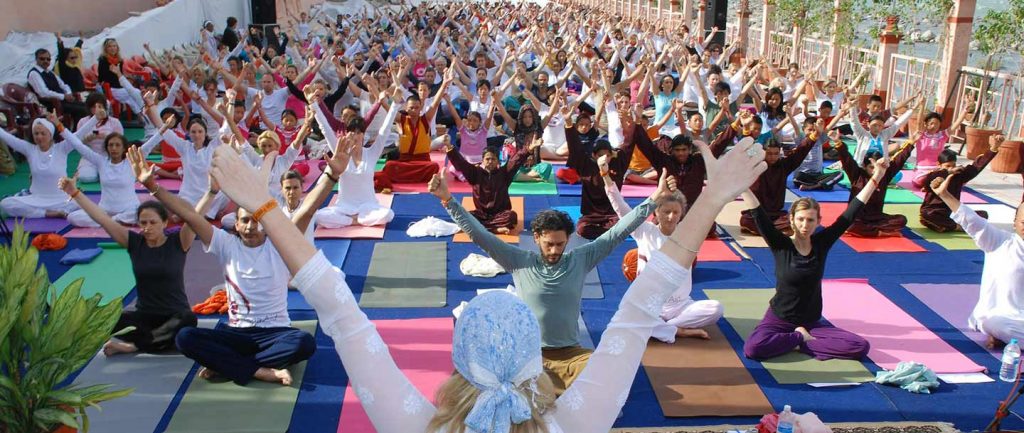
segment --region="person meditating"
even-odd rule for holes
[[[446,152],[453,167],[461,173],[472,187],[474,210],[469,212],[490,232],[500,234],[510,234],[517,225],[519,216],[512,208],[508,190],[524,162],[542,146],[543,138],[537,138],[528,147],[521,149],[502,166],[499,166],[499,149],[491,147],[484,148],[482,162],[478,165],[468,162],[457,148],[448,143],[446,137]]]
[[[910,156],[915,139],[909,140],[903,144],[890,161],[888,155],[879,153],[873,150],[868,152],[862,161],[863,167],[849,152],[845,145],[839,140],[838,131],[830,131],[834,149],[837,148],[840,161],[850,183],[850,197],[859,196],[859,192],[874,178],[875,160],[888,160],[886,172],[881,174],[882,186],[874,190],[873,194],[866,199],[862,210],[848,229],[848,233],[853,236],[864,237],[900,237],[900,232],[907,224],[907,217],[900,214],[891,215],[883,212],[887,187],[901,171],[904,164]]]
[[[932,190],[931,185],[934,180],[951,177],[946,191],[958,200],[966,183],[978,176],[981,172],[995,156],[1005,138],[1002,134],[989,137],[989,151],[977,157],[972,164],[961,166],[956,165],[958,154],[950,149],[945,149],[938,155],[937,160],[939,167],[925,175],[922,180],[925,184],[923,190],[925,194],[920,210],[920,221],[923,226],[939,233],[964,230],[949,215],[953,212],[939,196]],[[987,212],[978,210],[974,212],[983,218],[988,218]]]
[[[437,164],[430,160],[431,142],[432,143],[430,121],[434,119],[440,104],[443,98],[435,98],[426,112],[422,111],[423,103],[419,96],[413,94],[406,99],[405,112],[398,114],[397,123],[400,130],[398,147],[399,159],[387,161],[382,171],[375,173],[374,180],[375,188],[387,193],[393,190],[393,183],[425,183],[440,170]],[[438,93],[446,92],[450,80],[446,78]]]
[[[455,326],[452,356],[456,370],[438,392],[435,405],[420,393],[398,368],[366,314],[360,310],[343,273],[326,259],[274,205],[260,220],[293,276],[292,282],[315,309],[326,334],[333,339],[336,350],[374,428],[381,433],[432,433],[462,431],[503,433],[539,431],[585,433],[608,432],[624,404],[653,328],[663,323],[658,316],[659,307],[681,283],[690,281],[690,265],[719,211],[752,183],[765,168],[760,147],[749,145],[729,154],[709,168],[708,187],[681,223],[689,229],[676,231],[660,250],[652,252],[648,268],[627,291],[591,359],[574,384],[557,400],[541,364],[543,342],[552,336],[544,334],[544,317],[536,318],[526,302],[504,292],[491,292],[472,299]],[[272,199],[263,188],[252,188],[261,178],[229,149],[218,149],[211,172],[225,191],[246,212],[255,212]],[[584,250],[560,254],[572,224],[559,231],[561,246],[551,246],[550,253],[560,271],[564,262],[575,262]],[[534,272],[550,272],[539,256],[532,252],[528,259]],[[557,314],[567,316],[575,337],[577,312],[562,310]],[[435,192],[448,196],[441,179],[435,178]],[[455,201],[448,201],[448,209],[461,209]],[[465,212],[457,212],[464,221],[473,219]],[[478,224],[477,233],[493,239]],[[566,291],[566,286],[553,286],[558,294]],[[598,248],[582,247],[592,252]]]
[[[109,234],[114,242],[127,249],[136,283],[137,294],[135,310],[124,310],[113,330],[121,330],[131,326],[134,330],[110,339],[103,347],[104,354],[108,356],[116,354],[137,352],[156,353],[173,349],[176,336],[183,329],[196,326],[197,320],[189,305],[184,286],[184,270],[187,252],[191,248],[195,234],[187,223],[178,231],[167,233],[169,215],[167,210],[160,202],[148,201],[137,206],[135,218],[140,228],[139,232],[131,231],[109,215],[107,210],[93,202],[76,187],[77,179],[62,177],[58,185],[81,209],[86,214]],[[99,166],[102,180],[105,166]],[[200,206],[205,205],[206,200],[202,200]],[[130,163],[120,162],[126,167]]]
[[[430,192],[437,196],[456,224],[482,249],[504,269],[512,274],[516,290],[538,318],[542,329],[544,365],[552,379],[559,394],[569,387],[586,364],[592,352],[580,346],[578,320],[580,314],[585,276],[648,217],[653,210],[655,201],[669,192],[664,181],[652,195],[597,239],[569,251],[565,251],[574,227],[571,219],[563,212],[552,210],[540,211],[531,222],[531,231],[539,252],[527,251],[505,242],[489,232],[451,196],[446,183],[441,176],[434,176],[429,185]]]
[[[789,213],[793,236],[787,236],[774,226],[774,221],[766,212],[755,195],[749,190],[742,195],[748,208],[754,211],[755,220],[775,259],[776,291],[763,318],[744,344],[745,357],[757,360],[764,360],[776,357],[797,349],[820,360],[835,359],[859,359],[867,354],[870,345],[864,338],[836,327],[822,320],[822,283],[828,252],[832,246],[853,222],[857,214],[884,178],[888,162],[883,159],[874,160],[871,177],[835,223],[816,232],[821,220],[820,205],[812,198],[799,198],[791,205]]]
[[[973,209],[963,205],[951,191],[957,174],[951,173],[942,178],[931,179],[930,189],[952,210],[952,218],[975,242],[985,257],[981,280],[979,300],[968,320],[969,328],[987,334],[989,348],[997,348],[1013,339],[1024,340],[1024,305],[1021,301],[1024,297],[1022,282],[1024,278],[1024,201],[1016,209],[1012,233],[998,228],[978,215]]]
[[[168,192],[155,182],[152,166],[146,164],[144,156],[134,146],[128,153],[138,179],[155,197],[192,227],[208,252],[213,254],[224,266],[229,308],[227,327],[218,329],[188,328],[178,332],[175,343],[181,353],[203,366],[198,375],[206,379],[222,376],[240,385],[245,385],[253,379],[290,386],[292,378],[286,367],[307,359],[314,353],[316,346],[314,336],[291,326],[287,308],[288,272],[274,243],[269,243],[260,223],[261,217],[271,210],[281,209],[275,198],[253,211],[242,206],[236,211],[235,234],[214,227],[184,199]],[[362,139],[361,134],[351,134],[329,162],[329,168],[292,218],[299,231],[305,230],[316,209],[329,194],[339,174],[344,171],[352,144]],[[264,186],[277,152],[265,156],[258,181],[249,183],[247,187],[270,197],[269,191]],[[212,200],[218,191],[210,188],[202,200]],[[239,157],[234,149],[224,146],[225,150]],[[216,188],[217,184],[210,182],[211,188]]]
[[[788,155],[782,157],[782,144],[774,138],[769,138],[765,144],[765,158],[768,168],[755,183],[751,186],[751,190],[762,205],[763,209],[774,222],[774,226],[785,234],[792,234],[791,227],[788,215],[784,208],[787,189],[787,180],[790,174],[798,168],[815,145],[819,134],[824,134],[824,131],[817,130],[814,124],[805,125],[806,138]],[[741,232],[760,235],[752,211],[743,211],[740,220]]]
[[[677,228],[680,221],[686,213],[687,207],[685,196],[676,189],[675,178],[668,176],[666,170],[662,172],[666,180],[670,193],[661,196],[655,203],[654,222],[645,221],[631,234],[637,241],[638,248],[628,251],[623,260],[623,268],[628,280],[634,281],[639,273],[643,271],[654,250],[660,249]],[[660,316],[664,322],[653,330],[653,337],[666,343],[674,343],[677,336],[708,339],[709,335],[703,328],[715,323],[724,313],[720,302],[712,300],[695,301],[690,296],[692,280],[677,283],[679,287],[662,306]],[[605,191],[616,213],[621,217],[625,217],[632,209],[626,202],[614,181],[609,175],[604,175]],[[604,156],[597,161],[603,173],[607,173],[608,156]]]
[[[67,175],[67,156],[74,148],[69,141],[54,142],[54,133],[61,133],[64,129],[63,125],[41,118],[35,118],[32,123],[31,131],[34,144],[13,136],[4,129],[0,127],[0,139],[14,151],[24,155],[29,165],[31,181],[28,194],[3,198],[0,202],[0,209],[6,216],[26,218],[63,218],[78,208],[76,204],[68,200],[68,196],[58,188],[58,180]]]

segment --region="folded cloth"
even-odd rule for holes
[[[52,233],[45,234],[38,234],[30,243],[40,251],[51,250],[61,250],[67,246],[67,239],[58,234]]]
[[[436,217],[429,216],[412,224],[407,230],[407,235],[411,237],[421,237],[430,236],[437,237],[453,235],[461,230],[456,224],[436,218]]]
[[[89,263],[95,259],[103,250],[97,247],[98,248],[80,249],[73,249],[68,252],[60,259],[60,263],[64,265],[72,265]]]
[[[465,275],[490,278],[506,271],[495,261],[491,258],[474,253],[472,253],[460,262],[460,271]]]
[[[913,393],[921,393],[930,394],[930,390],[939,386],[937,375],[927,367],[925,365],[910,361],[912,362],[900,362],[894,370],[890,371],[880,371],[876,373],[876,383],[894,385],[899,386],[903,389]]]

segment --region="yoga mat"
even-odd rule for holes
[[[968,204],[968,207],[976,211],[982,210],[988,213],[988,221],[992,224],[1001,229],[1011,232],[1013,231],[1013,223],[1016,212],[1015,208],[1002,204]]]
[[[324,171],[319,167],[320,160],[307,160],[307,166],[309,167],[309,171],[306,176],[303,177],[303,183],[305,191],[308,192],[315,186],[318,179]]]
[[[717,239],[707,239],[701,244],[697,258],[699,262],[721,261],[728,262],[738,262],[742,260],[724,241]]]
[[[108,239],[112,237],[101,227],[71,227],[73,228],[63,235],[67,238],[101,238]],[[140,203],[152,200],[152,196],[147,193],[136,193]],[[97,194],[87,194],[88,198],[98,204],[101,196]],[[138,225],[129,225],[128,228],[133,231],[138,232],[139,230]]]
[[[980,288],[979,284],[902,284],[906,289],[928,307],[971,340],[998,359],[1001,358],[1001,350],[986,347],[988,338],[984,333],[970,329],[968,325],[968,320],[979,299]]]
[[[352,241],[345,239],[339,240],[324,240],[315,242],[315,247],[323,252],[325,257],[330,261],[332,265],[339,268],[343,268],[344,263],[347,257]]]
[[[89,406],[86,410],[89,417],[90,431],[110,433],[131,433],[155,431],[159,422],[195,363],[179,353],[171,352],[164,354],[123,354],[110,357],[98,353],[75,379],[75,385],[115,384],[113,389],[134,388],[134,392],[126,397],[104,402],[101,409]],[[217,319],[200,319],[197,327],[209,329],[215,327]]]
[[[578,340],[580,344],[583,348],[594,349],[596,348],[595,344],[591,336],[584,320],[580,315],[578,321]]]
[[[768,371],[779,384],[836,383],[852,383],[874,381],[874,376],[858,361],[833,359],[825,361],[819,361],[805,354],[795,351],[760,363]],[[740,337],[746,340],[763,317],[769,301],[774,294],[775,289],[704,289],[708,298],[720,301],[723,305],[726,319]]]
[[[5,218],[6,225],[13,231],[17,224],[21,224],[27,232],[35,234],[44,233],[58,233],[69,225],[65,218]]]
[[[898,237],[870,238],[858,237],[846,234],[841,237],[842,241],[858,252],[925,252],[926,249],[909,239],[901,235]],[[822,216],[822,225],[827,226],[833,224],[846,209],[849,204],[843,203],[820,203]],[[883,210],[887,210],[888,206],[887,204]]]
[[[624,184],[620,190],[621,196],[629,198],[646,198],[651,196],[657,189],[657,185],[646,185]]]
[[[794,194],[800,197],[807,197],[812,198],[819,202],[848,202],[850,199],[850,191],[842,186],[836,185],[833,190],[829,191],[817,190],[807,191],[803,191],[796,187],[790,187],[789,190]],[[790,180],[787,185],[793,185],[792,181]]]
[[[916,205],[901,204],[885,206],[885,211],[890,214],[895,213],[899,213],[908,217],[908,228],[926,240],[939,245],[948,250],[977,250],[977,247],[973,240],[964,232],[953,232],[939,233],[927,228],[921,224],[919,213],[920,206]]]
[[[581,210],[579,205],[574,205],[570,206],[555,206],[551,208],[557,210],[567,213],[572,220],[575,225],[580,220],[582,215]]]
[[[554,181],[548,181],[546,182],[513,182],[509,187],[508,192],[512,195],[557,195],[558,193],[557,187]]]
[[[596,267],[589,271],[585,278],[582,299],[604,299],[604,294],[601,281]],[[520,248],[527,251],[540,252],[533,238],[532,234],[524,234],[520,236]],[[565,249],[565,252],[589,242],[573,232]]]
[[[757,416],[773,412],[773,408],[717,325],[706,328],[711,340],[678,339],[675,344],[667,344],[653,339],[649,341],[641,361],[665,417],[724,416]]]
[[[165,433],[202,433],[246,432],[253,433],[280,433],[288,430],[293,409],[301,386],[306,365],[305,361],[288,367],[294,381],[290,387],[254,380],[244,387],[229,381],[221,382],[214,382],[194,377],[172,416]],[[292,326],[313,334],[317,333],[317,321],[295,321]]]
[[[524,229],[524,221],[525,217],[524,206],[524,197],[510,197],[512,208],[518,215],[516,227],[508,234],[496,234],[497,237],[508,243],[519,243],[519,235]],[[454,235],[453,241],[463,243],[473,242],[466,233],[460,231]],[[462,197],[462,206],[468,211],[476,210],[472,197]]]
[[[211,289],[216,286],[222,286],[225,282],[225,267],[213,254],[205,252],[201,243],[197,238],[187,254],[184,275],[185,291],[190,305],[195,305],[203,302],[211,296]]]
[[[558,195],[563,196],[582,196],[582,187],[580,183],[572,184],[558,183],[556,186]]]
[[[727,204],[719,214],[716,219],[716,223],[722,227],[739,245],[745,248],[751,247],[762,248],[767,248],[767,244],[762,237],[743,233],[740,226],[741,211],[747,209],[746,204],[741,201],[734,201]]]
[[[386,225],[370,226],[352,225],[347,227],[337,228],[328,228],[319,226],[315,228],[314,235],[315,239],[340,239],[344,238],[349,239],[382,239],[385,232]],[[392,205],[394,196],[390,194],[376,194],[377,201],[381,205],[390,208]],[[330,205],[336,205],[338,198],[338,194],[331,199]]]
[[[454,327],[454,319],[445,317],[404,320],[381,320],[373,321],[381,338],[387,346],[396,365],[425,398],[433,402],[437,390],[451,375],[454,370],[451,356]],[[337,429],[337,433],[376,433],[355,391],[349,381],[345,393]]]
[[[852,332],[868,340],[871,345],[868,357],[881,368],[892,370],[902,361],[916,361],[924,364],[937,373],[966,373],[983,372],[985,368],[975,363],[959,352],[867,283],[866,279],[842,279],[823,281],[823,315],[835,326]]]
[[[377,242],[374,248],[359,304],[362,308],[442,307],[446,306],[447,242]]]
[[[437,164],[445,175],[449,191],[453,194],[472,194],[472,187],[467,183],[456,180],[452,174],[446,170],[445,166],[446,156],[445,152],[430,152],[430,159]],[[427,186],[426,182],[409,184],[405,183],[393,183],[393,192],[398,193],[424,193],[428,192]]]
[[[157,178],[156,183],[161,186],[165,189],[172,192],[178,192],[181,187],[182,180],[180,179]],[[135,189],[138,191],[146,191],[146,189],[142,184],[136,183]]]
[[[914,187],[912,182],[914,177],[914,170],[902,170],[903,176],[901,180],[898,184],[901,188],[911,191],[915,195],[923,199],[925,195],[925,193],[919,189]],[[987,203],[986,201],[964,189],[961,193],[960,202],[966,204],[982,204]]]
[[[72,267],[53,283],[53,289],[58,296],[70,283],[79,278],[85,278],[80,291],[82,297],[89,298],[99,293],[102,297],[101,304],[105,304],[118,297],[125,297],[136,285],[131,263],[126,248],[101,246],[104,251],[89,264],[78,264]]]

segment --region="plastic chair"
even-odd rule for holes
[[[20,135],[23,139],[31,139],[31,123],[33,119],[41,116],[44,111],[35,94],[26,87],[13,83],[8,83],[2,86],[2,94],[0,94],[0,100],[11,107],[12,116],[10,116],[9,123],[13,120]],[[19,119],[23,120],[20,122],[16,121]]]

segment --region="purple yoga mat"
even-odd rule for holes
[[[966,336],[997,358],[1002,357],[999,351],[986,348],[987,337],[983,333],[969,329],[968,319],[979,299],[980,286],[976,284],[902,284],[907,290]]]
[[[7,218],[5,221],[7,227],[13,231],[17,223],[21,223],[27,232],[34,233],[58,233],[69,225],[66,219],[62,218],[37,218],[21,219]]]

